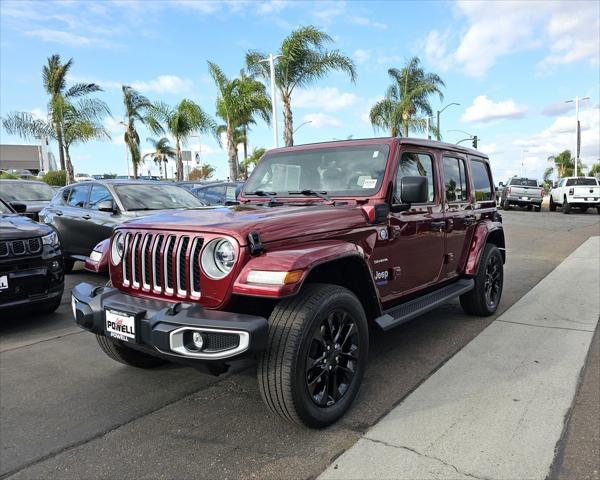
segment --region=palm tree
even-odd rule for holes
[[[326,76],[330,71],[339,70],[348,74],[353,83],[356,79],[356,72],[354,64],[351,59],[337,50],[326,50],[325,46],[333,40],[328,34],[313,26],[305,26],[295,30],[283,40],[279,54],[280,56],[275,67],[275,82],[282,98],[284,115],[284,140],[286,146],[293,146],[293,121],[291,105],[292,92],[296,87],[303,88]],[[249,51],[246,55],[246,61],[247,67],[251,73],[261,77],[267,81],[271,78],[268,64],[259,62],[267,56],[261,51]]]
[[[271,102],[266,92],[265,85],[249,77],[236,78],[231,80],[227,78],[218,65],[209,61],[208,64],[210,73],[214,80],[217,87],[218,95],[216,106],[217,116],[225,121],[225,127],[230,175],[230,179],[235,180],[238,176],[237,146],[235,135],[242,122],[248,124],[255,115],[258,115],[269,124],[270,116]]]
[[[152,144],[153,151],[148,153],[143,156],[144,161],[149,157],[159,168],[164,167],[164,173],[163,175],[166,180],[167,174],[166,166],[169,159],[174,159],[176,156],[176,150],[170,146],[168,138],[163,137],[158,140],[155,140],[151,138],[147,138],[147,141]]]
[[[212,165],[204,164],[199,167],[194,168],[189,175],[189,180],[206,180],[210,178],[215,173],[215,169]]]
[[[123,99],[125,110],[124,126],[125,126],[124,140],[130,152],[132,161],[134,178],[138,177],[138,168],[141,161],[140,148],[140,139],[137,131],[135,127],[135,122],[138,121],[143,124],[150,126],[153,131],[160,127],[153,123],[155,119],[149,112],[152,106],[151,102],[145,97],[131,87],[126,85],[122,85]]]
[[[433,94],[437,94],[442,101],[443,99],[442,89],[445,85],[443,81],[436,73],[426,73],[420,65],[419,57],[412,57],[402,69],[391,68],[387,72],[393,82],[387,89],[385,97],[372,106],[369,114],[372,125],[377,129],[388,129],[391,136],[397,136],[401,130],[404,136],[408,136],[410,130],[423,131],[425,127],[425,121],[421,118],[414,117],[427,117],[433,114],[428,97]]]
[[[596,176],[600,175],[600,162],[592,164],[592,165],[588,173],[589,176]]]
[[[240,165],[241,169],[244,173],[244,179],[248,179],[248,170],[251,165],[254,169],[266,151],[265,148],[260,147],[258,148],[254,148],[252,154],[243,160]]]
[[[193,133],[210,133],[214,134],[216,126],[214,121],[194,102],[184,98],[176,107],[172,107],[163,103],[160,103],[152,106],[149,111],[149,119],[148,124],[153,133],[161,133],[168,132],[175,141],[175,146],[177,173],[177,181],[183,180],[183,162],[181,149]]]
[[[60,163],[62,171],[66,169],[64,146],[64,120],[65,112],[68,110],[67,103],[75,98],[82,97],[95,92],[102,90],[99,86],[93,83],[78,83],[68,88],[66,85],[66,78],[70,69],[73,64],[73,58],[69,59],[65,64],[61,63],[60,55],[55,54],[47,59],[47,64],[42,68],[43,83],[45,90],[50,96],[48,111],[55,134],[53,137],[57,139]]]
[[[559,179],[564,177],[573,175],[575,166],[574,159],[571,154],[571,150],[565,150],[559,154],[555,156],[549,156],[548,161],[553,163],[557,173]],[[578,166],[580,169],[582,165],[580,161]]]

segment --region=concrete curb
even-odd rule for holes
[[[463,478],[503,479],[511,478],[545,479],[554,458],[555,447],[564,427],[564,421],[576,393],[577,383],[600,314],[600,237],[591,237],[554,270],[378,423],[350,449],[335,461],[319,478],[324,480],[362,478],[450,479]]]

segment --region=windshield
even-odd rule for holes
[[[571,178],[566,181],[566,186],[597,186],[597,182],[595,178]]]
[[[24,181],[22,182],[14,182],[0,183],[0,195],[8,201],[50,201],[54,194],[54,190],[48,185],[44,183],[37,183]]]
[[[165,185],[152,185],[141,184],[137,185],[123,185],[115,186],[115,189],[125,209],[129,211],[170,209],[184,208],[195,208],[204,206],[204,204],[193,195],[187,191],[177,186]]]
[[[511,187],[512,186],[520,186],[537,187],[538,185],[536,180],[529,179],[525,178],[512,178],[510,182]]]
[[[280,196],[287,196],[291,193],[310,190],[324,192],[331,196],[371,196],[380,189],[389,152],[389,144],[370,145],[345,147],[334,147],[267,154],[261,159],[244,188],[244,195],[251,195],[255,191],[273,192]]]

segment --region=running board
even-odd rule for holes
[[[461,280],[395,307],[385,311],[383,315],[375,319],[375,323],[385,331],[389,330],[402,324],[435,308],[442,304],[459,296],[473,289],[474,285],[474,279],[461,279]]]

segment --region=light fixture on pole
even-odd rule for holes
[[[272,105],[273,129],[274,140],[273,143],[274,148],[278,148],[278,124],[277,120],[276,97],[275,72],[274,67],[274,63],[277,58],[281,57],[281,55],[274,55],[270,53],[268,58],[266,59],[259,60],[259,63],[269,63],[270,72],[271,94]]]
[[[307,124],[313,123],[311,119],[300,124],[298,127],[294,129],[293,134],[294,134],[303,126]]]
[[[521,151],[521,177],[523,177],[524,171],[524,154],[529,152],[529,150],[523,149]]]
[[[580,149],[580,135],[579,112],[579,102],[590,99],[590,97],[585,97],[581,98],[577,95],[574,99],[566,100],[565,103],[575,103],[576,111],[576,143],[574,167],[574,176],[577,177],[578,165],[579,161]]]
[[[461,106],[460,105],[460,103],[454,102],[447,105],[443,108],[442,109],[437,111],[437,122],[436,126],[437,130],[436,135],[437,141],[440,141],[441,139],[440,120],[440,116],[443,111],[449,107],[453,105]]]

